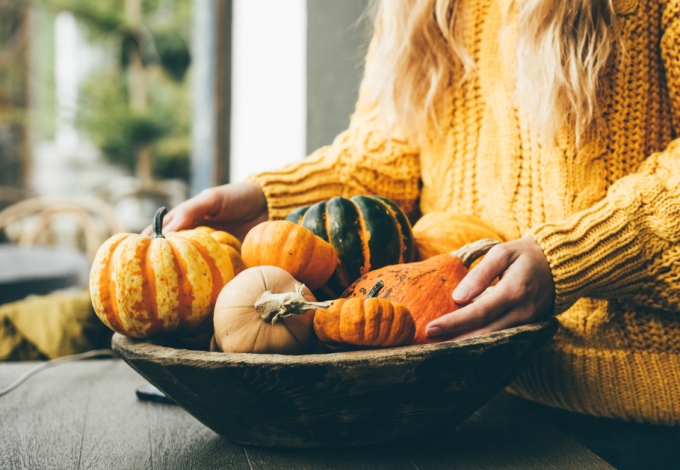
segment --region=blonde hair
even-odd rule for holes
[[[578,140],[597,113],[597,99],[598,79],[609,57],[616,34],[616,20],[612,0],[512,0],[506,17],[516,11],[516,96],[523,116],[533,123],[540,135],[547,139],[553,138],[558,128],[567,121],[573,126]],[[466,47],[462,24],[465,15],[470,14],[458,0],[374,0],[373,7],[376,38],[371,50],[371,65],[367,70],[363,90],[377,106],[388,127],[418,137],[427,124],[439,125],[444,95],[456,67],[460,72],[457,87],[473,78],[477,71],[475,62]],[[507,36],[507,24],[499,40]]]

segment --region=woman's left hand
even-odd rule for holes
[[[532,322],[551,313],[554,305],[554,282],[549,264],[540,246],[530,236],[494,246],[477,266],[471,269],[452,294],[455,302],[464,306],[429,323],[426,328],[427,337],[434,337],[444,334],[459,334],[454,339],[460,339],[484,334]],[[499,276],[500,280],[490,293],[472,302],[474,298],[480,295]]]

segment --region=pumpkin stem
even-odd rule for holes
[[[165,238],[162,233],[163,223],[163,219],[167,212],[166,207],[160,207],[157,211],[154,217],[152,228],[152,233],[151,238]]]
[[[366,300],[371,299],[369,298],[374,298],[378,293],[384,286],[384,282],[382,280],[378,280],[376,284],[370,289],[365,299]]]
[[[309,302],[303,297],[304,285],[296,284],[296,291],[279,294],[274,294],[269,291],[264,292],[255,303],[254,307],[264,321],[274,324],[277,320],[305,313],[306,311],[314,309],[328,309],[333,303],[333,301],[319,302]]]
[[[457,250],[452,252],[451,254],[459,258],[466,268],[469,269],[472,264],[478,259],[488,253],[493,246],[500,244],[499,241],[491,239],[482,239],[464,246]]]

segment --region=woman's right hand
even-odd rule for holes
[[[182,203],[170,211],[164,218],[163,233],[193,228],[199,226],[208,226],[218,230],[226,231],[242,240],[250,229],[256,225],[269,219],[265,195],[259,185],[252,183],[245,183],[229,184],[204,190],[194,197]],[[146,235],[151,235],[151,226],[142,231]]]

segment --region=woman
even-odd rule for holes
[[[175,208],[166,218],[165,231],[206,224],[244,235],[249,228],[266,219],[282,219],[291,209],[339,195],[380,194],[393,200],[412,216],[433,211],[471,213],[492,224],[509,241],[494,248],[452,294],[457,302],[466,303],[483,291],[497,275],[503,277],[490,295],[428,324],[428,336],[465,331],[460,337],[483,334],[558,314],[561,327],[556,337],[510,387],[514,393],[553,406],[603,416],[671,425],[680,423],[680,141],[674,139],[680,127],[680,0],[386,0],[380,4],[360,96],[349,130],[305,160],[278,171],[252,176],[250,182],[211,189]]]

